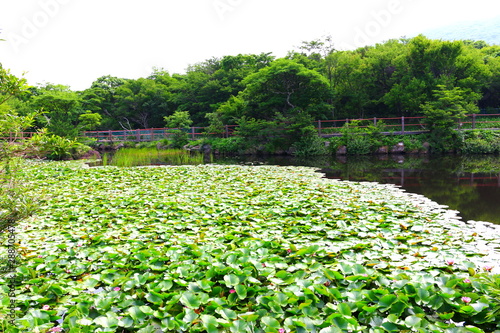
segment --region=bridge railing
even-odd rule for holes
[[[0,140],[3,141],[13,142],[26,140],[31,138],[36,132],[11,132],[7,133],[0,133]]]
[[[374,118],[329,120],[320,120],[313,122],[319,135],[324,137],[341,135],[341,129],[347,123],[352,123],[354,126],[353,120],[359,121],[359,127],[367,127],[370,125],[379,125],[384,124],[381,128],[384,134],[406,134],[423,133],[427,131],[424,124],[424,117],[394,117],[380,118],[372,117]],[[90,131],[86,131],[82,134],[87,137],[94,138],[99,141],[133,141],[137,142],[148,141],[155,141],[171,137],[178,128],[152,128],[148,129],[122,130]],[[500,113],[498,114],[472,114],[468,115],[459,123],[457,123],[457,129],[462,129],[466,130],[475,129],[500,129]],[[189,138],[193,140],[199,139],[208,134],[217,135],[225,137],[233,136],[237,125],[225,125],[223,129],[218,133],[207,133],[208,127],[194,127],[179,129],[188,134]],[[0,133],[0,140],[11,141],[17,141],[31,138],[34,132],[21,132],[19,133]]]
[[[325,136],[332,135],[340,135],[342,127],[346,124],[352,124],[359,128],[365,128],[372,125],[376,126],[379,125],[382,130],[387,133],[404,134],[407,132],[425,132],[426,130],[422,121],[425,117],[398,117],[380,118],[374,117],[372,118],[367,118],[359,119],[355,118],[338,120],[319,120],[316,125],[319,135]],[[357,121],[358,125],[354,125],[353,121]]]
[[[422,133],[427,132],[424,121],[426,117],[405,117],[375,118],[331,120],[320,120],[315,123],[318,130],[319,135],[325,136],[340,135],[342,127],[347,123],[351,123],[355,120],[360,122],[357,127],[365,128],[371,125],[384,125],[380,127],[385,134],[401,134]],[[466,130],[477,129],[500,129],[500,114],[468,114],[461,122],[457,123],[456,129],[462,129]]]

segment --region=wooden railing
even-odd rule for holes
[[[342,126],[354,120],[360,121],[360,127],[368,127],[370,124],[377,125],[385,124],[381,127],[383,130],[382,134],[415,134],[428,132],[425,128],[424,121],[425,117],[405,117],[379,118],[373,117],[375,118],[355,119],[329,120],[319,120],[316,125],[319,135],[324,137],[340,135]],[[500,129],[500,114],[470,114],[472,115],[467,115],[463,121],[457,124],[457,129],[469,130],[478,128],[487,129]]]
[[[0,140],[11,142],[21,141],[29,139],[36,133],[34,132],[21,132],[13,133],[15,132],[10,132],[8,133],[0,133]]]
[[[350,123],[354,120],[360,121],[359,127],[366,127],[371,124],[376,125],[382,125],[382,134],[414,134],[427,132],[424,125],[424,117],[405,117],[354,119],[328,120],[319,120],[314,122],[318,135],[324,137],[337,136],[341,136],[341,129],[346,123]],[[177,128],[151,128],[149,129],[121,130],[89,131],[83,132],[84,136],[94,138],[100,141],[133,141],[137,142],[146,141],[155,141],[171,137]],[[467,116],[462,122],[457,124],[457,129],[462,129],[467,130],[480,128],[485,129],[500,129],[500,114],[472,114]],[[206,133],[207,127],[191,127],[181,130],[187,133],[190,139],[195,140],[212,133]],[[31,132],[22,132],[16,134],[10,133],[0,134],[0,140],[16,141],[21,140],[28,139],[35,133]],[[225,125],[221,135],[225,137],[232,136],[237,125]]]
[[[171,137],[177,130],[181,130],[186,133],[187,133],[190,139],[195,140],[207,135],[206,131],[206,127],[192,127],[183,129],[173,128],[155,128],[147,129],[125,130],[92,131],[87,131],[83,133],[87,137],[95,138],[99,141],[133,141],[137,142],[146,141],[155,141]],[[234,130],[237,125],[226,125],[222,134],[225,138],[233,135]],[[216,133],[207,133],[211,135]]]

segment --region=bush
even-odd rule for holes
[[[430,130],[430,142],[432,150],[438,152],[444,152],[453,151],[460,149],[461,143],[459,134],[454,130],[459,122],[462,121],[467,113],[477,113],[478,110],[474,103],[479,99],[479,95],[456,87],[452,89],[448,89],[443,85],[438,85],[438,89],[434,91],[435,101],[430,101],[422,105],[421,104],[426,128]]]
[[[304,152],[310,148],[303,150],[304,146],[316,145],[318,135],[317,131],[313,125],[311,116],[303,112],[298,113],[288,118],[279,113],[276,113],[273,120],[258,119],[243,117],[237,121],[238,126],[234,134],[245,138],[246,142],[249,147],[253,147],[260,151],[264,151],[270,153],[275,153],[279,151],[285,151],[292,147],[296,148],[301,147]]]
[[[330,137],[328,140],[330,143],[328,147],[328,149],[329,153],[335,155],[340,147],[343,145],[343,142],[341,137],[336,136],[334,137]]]
[[[408,135],[403,135],[399,137],[398,137],[402,143],[403,143],[405,148],[405,152],[417,151],[421,151],[423,148],[423,141],[422,141],[420,136]]]
[[[171,147],[174,148],[181,148],[187,144],[189,143],[189,134],[181,130],[171,130],[172,136],[170,136],[171,142]]]
[[[223,154],[239,153],[245,150],[249,147],[247,142],[244,138],[240,137],[231,137],[229,138],[214,138],[207,141],[212,146],[212,150],[217,151]]]
[[[347,150],[347,154],[354,155],[362,155],[371,153],[377,148],[383,145],[382,143],[384,139],[381,133],[385,126],[383,122],[379,122],[375,127],[371,122],[365,124],[358,120],[352,120],[351,122],[344,124],[341,130],[342,136],[340,140],[341,144],[346,146]]]
[[[28,154],[40,158],[47,158],[53,160],[66,160],[75,158],[89,151],[91,148],[75,140],[48,133],[45,131],[40,131],[34,135],[26,143]]]
[[[294,148],[294,155],[300,157],[311,156],[326,155],[328,152],[328,150],[323,139],[316,135],[312,136],[305,136],[301,139],[293,144],[291,148]]]
[[[372,142],[369,137],[362,135],[356,135],[358,136],[353,136],[346,144],[347,154],[352,155],[365,155],[370,153],[374,151],[374,146],[373,148]]]
[[[461,150],[463,154],[489,154],[500,153],[500,134],[492,131],[474,130],[465,133]]]

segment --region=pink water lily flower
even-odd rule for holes
[[[471,298],[469,297],[462,297],[461,300],[465,303],[467,304],[471,302]]]
[[[50,306],[48,305],[43,305],[42,308],[44,310],[49,310],[50,308]]]
[[[121,290],[121,288],[120,287],[116,287],[112,290],[117,291]]]
[[[229,293],[231,293],[231,294],[236,292],[235,289],[231,289],[230,288]]]
[[[484,270],[488,272],[492,272],[490,271],[492,270],[494,266],[487,265],[483,267]]]
[[[49,332],[62,332],[63,330],[64,329],[58,326],[56,327],[54,327],[49,330]]]
[[[285,333],[286,332],[284,328],[281,328],[277,331],[280,333]]]
[[[462,281],[465,283],[471,283],[471,280],[467,278]]]
[[[448,260],[446,260],[446,264],[450,266],[454,265],[455,261],[450,259]]]

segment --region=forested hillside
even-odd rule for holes
[[[179,111],[186,111],[194,126],[212,126],[215,130],[225,124],[237,124],[248,129],[284,120],[292,124],[310,124],[310,120],[400,116],[418,116],[423,114],[425,104],[437,100],[439,94],[445,96],[448,90],[465,102],[483,109],[500,107],[500,45],[491,46],[481,42],[432,40],[421,35],[410,39],[390,40],[384,43],[365,47],[352,51],[336,51],[327,40],[309,41],[283,58],[277,59],[270,53],[230,55],[220,58],[212,58],[190,66],[184,74],[170,74],[167,69],[156,69],[146,78],[132,79],[104,76],[96,79],[90,87],[83,91],[73,91],[68,87],[55,84],[33,87],[21,97],[11,98],[2,107],[14,110],[21,115],[37,110],[44,110],[38,116],[33,129],[46,127],[49,132],[63,136],[77,136],[82,130],[162,127],[166,125],[165,118]]]
[[[433,29],[423,32],[424,35],[432,39],[455,40],[467,40],[484,41],[489,44],[500,45],[500,16],[488,20],[474,21],[469,21]]]

